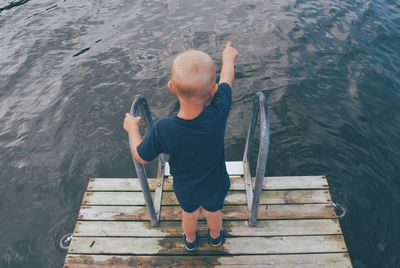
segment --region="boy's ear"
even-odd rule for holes
[[[218,85],[219,84],[215,83],[210,92],[210,96],[213,97],[217,91],[218,89]]]
[[[176,91],[173,84],[171,80],[169,80],[167,84],[168,89],[172,94],[176,96],[176,94],[177,96]]]

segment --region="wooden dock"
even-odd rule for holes
[[[187,252],[182,245],[182,232],[180,224],[181,210],[172,191],[172,179],[168,172],[164,183],[164,190],[162,198],[161,219],[159,227],[151,227],[147,215],[144,200],[138,179],[120,178],[91,178],[83,199],[64,267],[209,267],[352,267],[339,223],[332,202],[327,181],[324,176],[276,177],[265,177],[260,204],[258,226],[249,228],[243,172],[238,166],[238,162],[229,162],[228,169],[231,180],[231,189],[225,201],[224,214],[224,227],[226,231],[225,243],[220,247],[213,247],[207,244],[207,227],[204,221],[200,222],[199,229],[201,235],[198,249],[194,252]],[[149,179],[150,189],[155,190],[155,179]]]

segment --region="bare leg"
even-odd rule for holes
[[[210,212],[203,208],[202,211],[203,216],[206,218],[208,227],[209,227],[211,237],[215,239],[215,238],[219,237],[221,229],[222,229],[222,214],[221,210],[216,211],[214,212]]]
[[[196,238],[195,234],[197,230],[198,220],[201,211],[199,206],[199,208],[198,209],[191,213],[190,213],[183,211],[182,222],[182,228],[188,242],[194,242]]]

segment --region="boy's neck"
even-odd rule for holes
[[[180,107],[179,111],[177,115],[178,117],[183,119],[190,120],[195,118],[199,115],[200,115],[203,110],[206,103],[207,102],[190,101],[179,98]]]

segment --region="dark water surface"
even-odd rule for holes
[[[22,1],[0,0],[0,216],[0,267],[61,267],[65,256],[54,245],[63,234],[72,231],[82,197],[89,177],[134,177],[126,134],[122,130],[123,115],[129,108],[134,95],[139,93],[146,96],[156,119],[177,110],[177,102],[166,90],[169,63],[176,53],[189,48],[197,48],[208,52],[220,67],[220,53],[226,41],[230,39],[240,52],[232,109],[227,129],[226,146],[228,161],[241,159],[250,113],[251,99],[254,93],[261,90],[270,95],[271,126],[271,148],[267,171],[269,175],[327,175],[334,200],[346,207],[349,212],[341,222],[354,267],[400,267],[400,26],[400,5],[398,1],[369,0],[273,1],[192,1],[176,0],[154,1]]]

